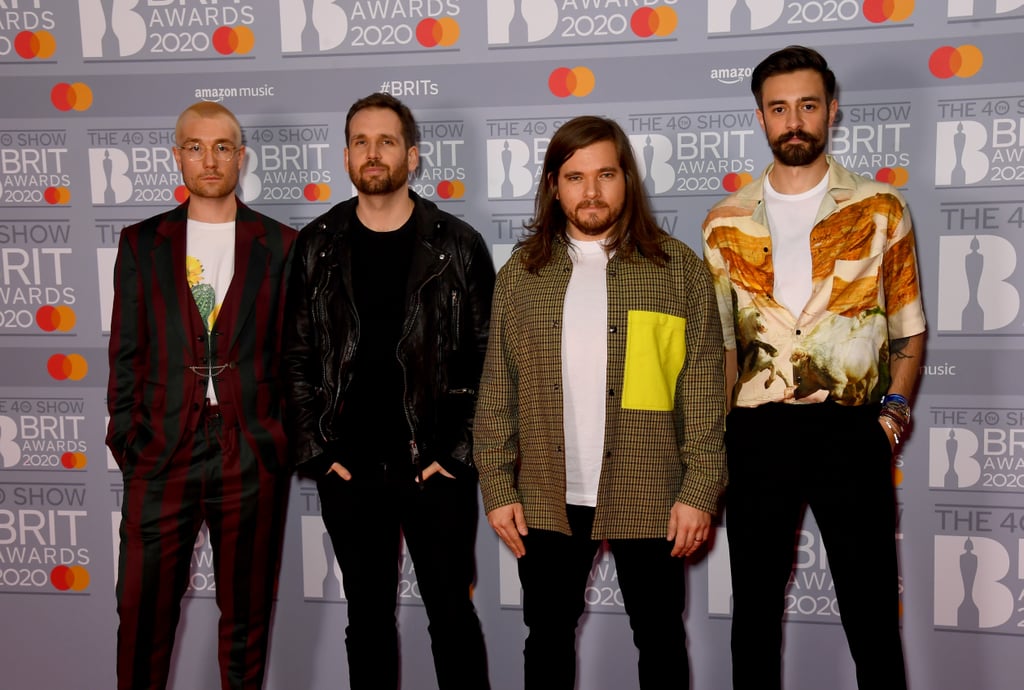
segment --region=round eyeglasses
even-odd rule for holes
[[[189,142],[182,146],[175,146],[182,152],[182,156],[191,161],[199,161],[204,158],[208,149],[211,151],[215,159],[222,161],[231,161],[239,149],[233,145],[228,143],[218,142],[209,147],[197,142]]]

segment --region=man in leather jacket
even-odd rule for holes
[[[358,193],[304,227],[297,242],[285,327],[285,362],[290,443],[299,472],[317,479],[322,516],[341,569],[348,608],[346,641],[351,689],[398,687],[396,610],[401,534],[412,559],[427,615],[439,688],[489,688],[482,631],[471,598],[477,513],[477,474],[472,455],[472,426],[476,395],[486,345],[494,280],[493,263],[483,238],[470,226],[409,190],[409,175],[419,165],[416,124],[409,109],[391,95],[377,93],[355,102],[347,114],[345,162]]]

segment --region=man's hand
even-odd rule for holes
[[[422,481],[426,481],[430,477],[436,473],[440,473],[441,475],[450,479],[456,479],[453,475],[443,469],[439,462],[435,461],[422,471]],[[417,482],[421,481],[418,477]]]
[[[680,502],[676,502],[671,509],[667,541],[674,541],[674,546],[671,553],[672,557],[682,557],[689,556],[702,546],[709,537],[711,529],[711,514]]]
[[[327,474],[335,473],[344,480],[347,481],[351,480],[352,476],[350,472],[344,466],[337,462],[334,462],[328,470]]]
[[[513,503],[493,509],[487,515],[488,522],[502,540],[508,547],[516,558],[523,556],[526,552],[521,536],[525,536],[528,532],[523,509],[521,503]]]

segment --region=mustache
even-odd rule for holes
[[[585,200],[576,205],[576,209],[597,208],[607,208],[607,204],[602,201],[598,200]]]
[[[789,143],[794,138],[806,143],[813,143],[817,141],[817,137],[802,130],[794,130],[778,137],[775,141],[777,145],[783,145]]]

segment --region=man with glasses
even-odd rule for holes
[[[118,612],[117,675],[119,689],[163,688],[166,684],[182,596],[186,590],[195,541],[204,520],[209,530],[220,613],[218,655],[222,689],[257,689],[262,686],[290,475],[277,377],[287,266],[296,231],[246,207],[234,194],[245,153],[240,126],[233,113],[217,103],[199,102],[186,109],[177,120],[173,154],[190,197],[182,205],[122,230],[114,275],[114,301],[109,345],[108,428],[106,441],[124,476],[117,589]]]

